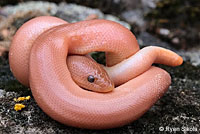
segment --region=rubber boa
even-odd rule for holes
[[[117,23],[106,20],[88,20],[69,24],[63,20],[55,17],[44,16],[35,18],[25,23],[16,33],[11,44],[9,55],[9,59],[11,70],[16,78],[24,85],[30,86],[33,95],[37,103],[44,112],[57,121],[67,125],[81,128],[94,129],[104,129],[122,126],[135,120],[142,116],[167,90],[171,82],[171,77],[166,71],[160,68],[152,66],[152,63],[159,63],[174,66],[181,65],[183,61],[181,57],[169,50],[158,47],[147,47],[140,50],[136,38],[128,29]],[[113,91],[108,93],[100,93],[84,90],[77,85],[72,79],[66,63],[66,58],[68,54],[83,55],[95,51],[102,51],[106,52],[106,62],[108,66],[104,68],[117,86]]]

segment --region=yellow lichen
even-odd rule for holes
[[[16,99],[15,97],[14,100],[15,102],[24,101],[25,100],[29,100],[30,98],[30,96],[26,96],[28,97],[19,97]]]
[[[20,109],[25,108],[25,105],[18,103],[17,105],[16,103],[14,109],[17,111],[22,110]]]
[[[25,97],[20,97],[16,100],[20,101],[24,101],[25,99]]]
[[[27,97],[22,97],[14,98],[13,100],[16,102],[27,100],[28,100],[32,97],[28,96],[25,96]],[[14,109],[17,111],[22,110],[20,109],[25,108],[25,105],[18,103],[16,105],[15,103]]]
[[[28,96],[24,99],[28,100],[32,97]]]

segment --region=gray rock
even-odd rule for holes
[[[139,27],[143,27],[145,24],[145,23],[142,11],[138,9],[133,10],[127,11],[126,11],[121,14],[124,19],[128,22],[132,24],[135,24],[139,26]]]
[[[152,8],[155,8],[156,6],[156,2],[161,1],[159,0],[122,0],[122,2],[123,2],[125,7],[126,7],[127,10],[138,9],[140,8],[141,9],[144,11],[144,10],[148,10]]]
[[[106,14],[104,15],[104,19],[114,21],[119,23],[125,27],[129,29],[131,29],[131,27],[127,22],[121,21],[120,20],[118,17],[112,15]]]
[[[123,21],[120,21],[119,18],[116,17],[112,15],[108,14],[104,14],[98,9],[94,9],[87,7],[74,4],[69,4],[62,2],[64,3],[62,3],[58,5],[58,9],[56,15],[57,16],[71,23],[74,22],[85,20],[89,15],[93,14],[97,15],[99,19],[104,19],[113,21],[117,22],[126,27],[129,29],[132,27],[127,23]]]
[[[138,42],[141,47],[150,46],[160,46],[165,48],[170,49],[174,51],[176,50],[174,48],[170,46],[171,45],[167,43],[162,41],[151,34],[147,32],[141,32],[138,36],[137,38]]]
[[[57,5],[54,3],[47,2],[37,1],[38,2],[34,1],[30,1],[30,2],[19,3],[18,5],[14,6],[8,5],[10,6],[6,6],[0,11],[4,14],[9,15],[16,14],[18,12],[22,12],[35,11],[39,11],[46,14],[55,15],[55,14],[57,11]]]
[[[156,8],[156,3],[161,0],[142,0],[142,8],[145,14],[146,13],[150,11],[150,10]]]
[[[4,96],[6,92],[5,90],[0,89],[0,98],[4,97]]]
[[[103,19],[104,18],[104,14],[98,9],[94,9],[87,7],[79,5],[73,4],[68,4],[63,2],[58,5],[58,9],[56,15],[61,18],[62,18],[67,21],[71,23],[84,20],[90,15],[92,14],[96,14],[99,18]]]
[[[183,57],[185,61],[189,61],[192,65],[196,66],[200,66],[200,47],[196,47],[194,48],[193,48],[189,50],[185,51],[185,50],[178,51],[178,54],[182,56]]]
[[[130,123],[122,127],[98,131],[96,130],[90,130],[82,129],[66,126],[55,121],[45,114],[38,106],[32,96],[29,101],[22,102],[26,107],[22,111],[18,112],[13,109],[16,102],[13,101],[13,98],[21,96],[26,96],[28,93],[20,92],[7,92],[0,100],[0,133],[6,134],[13,133],[25,133],[29,134],[36,133],[45,133],[52,134],[61,133],[74,134],[72,133],[80,134],[84,133],[91,134],[96,134],[107,133],[111,134],[122,133],[134,133],[141,134],[156,133],[160,133],[159,127],[175,127],[180,128],[183,126],[194,127],[199,129],[200,119],[200,96],[199,92],[200,86],[200,81],[198,78],[200,77],[199,68],[194,67],[189,64],[185,63],[181,66],[176,68],[166,67],[162,66],[172,75],[172,83],[167,93],[146,113],[142,117],[136,121]],[[194,130],[194,133],[198,133],[198,131]],[[31,95],[30,91],[27,95]]]
[[[150,11],[156,7],[156,2],[161,1],[159,0],[122,0],[125,5],[126,9],[125,11],[120,14],[122,18],[126,21],[131,24],[135,24],[142,30],[140,31],[144,31],[146,24],[146,20],[145,22],[144,15],[146,14]]]
[[[127,23],[123,21],[120,21],[119,18],[109,14],[105,15],[98,9],[95,9],[87,7],[74,4],[68,4],[64,2],[63,2],[58,5],[54,4],[56,3],[37,1],[29,1],[31,2],[27,2],[21,3],[15,6],[6,6],[1,9],[1,14],[12,15],[18,13],[16,12],[21,12],[38,11],[45,14],[59,17],[69,22],[75,22],[85,20],[88,16],[92,14],[96,14],[100,19],[105,19],[114,21],[119,23],[123,25],[129,29],[132,27]]]

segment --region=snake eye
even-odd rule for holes
[[[93,75],[89,75],[87,79],[90,83],[93,83],[95,79]]]

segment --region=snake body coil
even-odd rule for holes
[[[46,16],[33,19],[23,25],[17,32],[12,42],[9,55],[11,69],[16,78],[25,85],[30,85],[32,93],[36,101],[43,111],[56,120],[64,124],[76,127],[94,129],[103,129],[116,127],[124,125],[132,121],[137,119],[147,111],[166,91],[171,82],[169,74],[165,71],[159,68],[151,66],[154,63],[160,63],[172,66],[176,66],[182,64],[182,58],[176,54],[169,50],[157,47],[148,47],[140,50],[134,35],[130,31],[119,24],[111,21],[103,20],[93,20],[85,21],[69,24],[62,20],[54,17],[48,17]],[[91,92],[80,88],[72,79],[66,63],[66,58],[68,54],[73,54],[84,55],[94,51],[105,51],[107,63],[109,67],[105,67],[109,75],[117,86],[112,92],[104,93]]]

